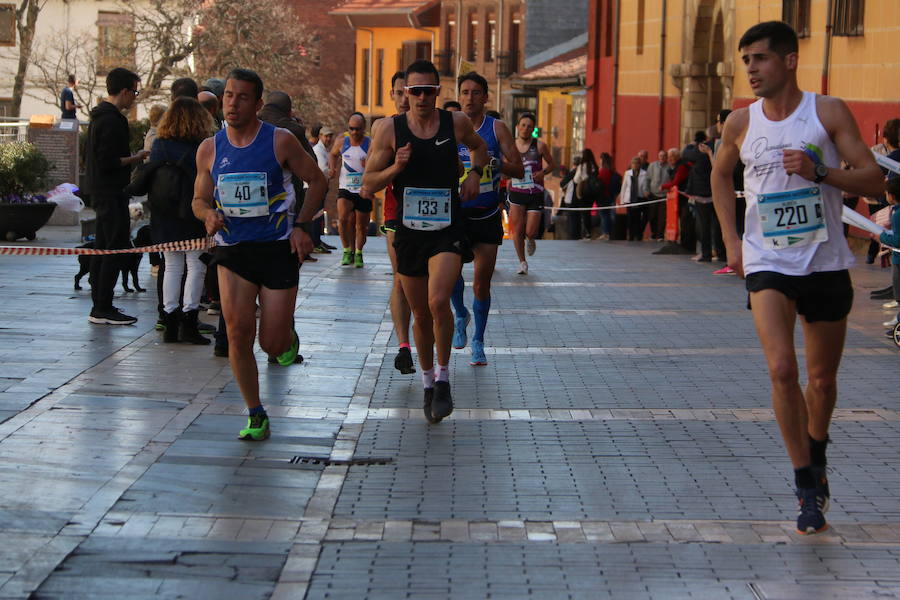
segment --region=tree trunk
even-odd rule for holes
[[[20,116],[21,103],[24,92],[26,75],[30,62],[33,45],[36,22],[43,4],[43,0],[22,0],[20,7],[16,10],[17,24],[17,30],[19,38],[19,53],[17,70],[14,82],[12,98],[12,111],[15,116]]]

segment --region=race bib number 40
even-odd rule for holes
[[[405,227],[416,230],[425,231],[437,231],[448,227],[451,223],[451,190],[443,188],[422,188],[408,187],[404,189],[403,202],[403,215],[402,222]]]
[[[772,250],[780,250],[785,248],[802,246],[828,241],[828,235],[820,190],[818,186],[783,192],[760,194],[758,198],[758,210],[763,236],[764,248]]]
[[[253,217],[268,216],[269,210],[267,188],[267,175],[263,172],[253,172],[251,173],[232,173],[219,175],[217,185],[220,206],[225,216],[232,217]]]

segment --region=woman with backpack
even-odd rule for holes
[[[573,181],[576,186],[575,195],[577,199],[576,207],[581,208],[588,208],[605,205],[605,184],[599,177],[599,169],[593,153],[590,149],[585,148],[582,153],[581,160],[577,167]],[[592,239],[592,210],[576,211],[580,217],[582,225],[582,239],[587,241]],[[607,211],[599,211],[602,213]]]
[[[200,143],[215,131],[215,125],[209,112],[194,98],[180,97],[173,101],[160,121],[146,168],[152,172],[148,188],[149,201],[151,208],[151,230],[155,243],[182,241],[206,237],[204,224],[195,218],[191,209],[194,181],[196,177],[196,153]],[[198,332],[198,315],[206,268],[200,258],[202,250],[164,252],[166,270],[163,285],[164,343],[182,342],[205,345],[211,342]]]

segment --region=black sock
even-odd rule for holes
[[[811,466],[807,466],[794,470],[795,476],[795,483],[798,488],[812,488],[816,487],[815,478],[813,474]]]
[[[827,467],[826,448],[831,439],[827,436],[823,441],[816,440],[810,436],[809,438],[811,465],[818,467]]]

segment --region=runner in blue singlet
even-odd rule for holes
[[[524,177],[524,167],[510,130],[502,121],[486,115],[485,110],[488,94],[488,84],[484,77],[475,72],[469,72],[458,79],[458,93],[464,114],[468,116],[480,137],[485,141],[490,161],[481,177],[479,194],[475,199],[462,203],[463,223],[474,254],[473,300],[472,312],[474,316],[475,328],[471,344],[472,356],[470,365],[487,365],[487,360],[484,351],[484,334],[491,302],[490,286],[499,247],[503,239],[502,211],[498,193],[501,174],[511,177]],[[461,275],[454,289],[452,300],[456,312],[453,345],[457,350],[467,345],[466,328],[472,317],[464,303],[464,281]],[[467,177],[471,166],[470,151],[460,143],[458,150]]]
[[[258,375],[253,349],[256,332],[256,306],[260,305],[259,342],[263,350],[282,364],[292,364],[296,356],[299,343],[292,326],[301,261],[312,251],[311,219],[321,207],[327,186],[323,173],[290,132],[260,121],[255,114],[262,108],[263,83],[255,72],[237,68],[228,75],[223,102],[228,127],[201,143],[197,153],[197,175],[193,203],[193,214],[205,223],[208,234],[216,234],[217,246],[214,250],[212,265],[217,265],[222,308],[229,336],[229,361],[250,414],[248,424],[239,434],[240,439],[263,440],[269,436],[269,419],[260,401]],[[295,215],[292,173],[310,185],[299,215]]]

